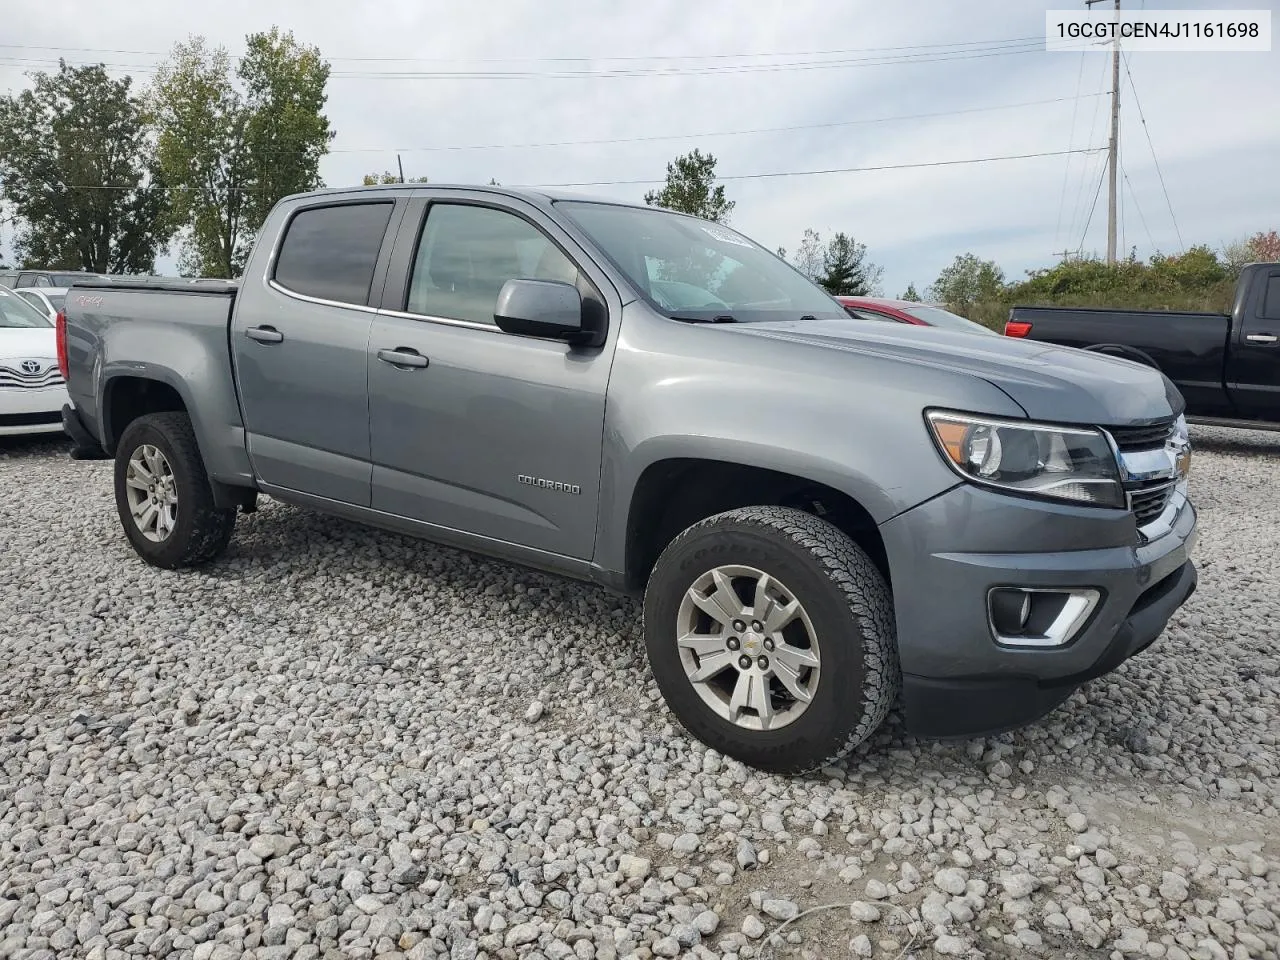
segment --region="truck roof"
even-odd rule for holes
[[[526,200],[541,204],[551,201],[566,200],[576,200],[652,209],[643,203],[552,188],[528,187],[511,187],[496,185],[445,183],[392,183],[390,184],[362,185],[346,187],[330,187],[291,195],[284,200],[327,195],[340,195],[364,192],[416,190],[484,192]]]

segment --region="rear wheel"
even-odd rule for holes
[[[214,559],[224,551],[231,538],[235,521],[235,509],[217,509],[188,414],[177,412],[149,414],[132,421],[117,446],[115,462],[115,494],[118,512],[125,532],[134,550],[151,565],[169,569],[195,565]]]
[[[876,731],[896,698],[900,682],[889,586],[865,553],[841,530],[803,511],[778,507],[751,507],[723,513],[696,524],[677,537],[660,556],[647,585],[644,607],[645,640],[652,671],[671,711],[691,734],[720,752],[761,769],[792,775],[835,761]]]

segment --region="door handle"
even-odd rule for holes
[[[400,347],[393,349],[380,349],[377,353],[377,359],[397,367],[426,368],[429,364],[429,359],[411,348]]]
[[[1273,343],[1280,339],[1277,335],[1265,334],[1249,334],[1245,336],[1247,341],[1257,343]]]
[[[245,334],[247,337],[261,343],[278,343],[284,341],[284,335],[269,325],[251,327],[246,329]]]

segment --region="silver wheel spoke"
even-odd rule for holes
[[[700,657],[698,669],[688,675],[691,682],[702,683],[719,674],[734,664],[735,655],[724,648],[714,652]]]
[[[775,602],[768,594],[768,590],[772,583],[772,579],[765,573],[756,584],[751,614],[754,619],[763,623],[766,622]]]
[[[696,634],[688,634],[678,640],[679,647],[693,651],[701,659],[717,652],[725,652],[725,642],[723,637],[718,635]]]
[[[708,595],[691,590],[689,594],[691,600],[704,612],[718,622],[729,627],[735,619],[742,618],[742,609],[734,609],[741,604],[732,605],[737,599],[729,579],[717,570],[714,576],[715,591]]]
[[[158,511],[154,504],[147,502],[142,513],[138,518],[138,525],[141,531],[145,532],[152,528],[156,521],[158,516]]]
[[[789,604],[776,604],[772,606],[767,618],[763,623],[765,632],[770,634],[778,632],[790,623],[801,610],[800,601],[793,599]]]
[[[774,673],[792,696],[799,702],[808,703],[812,699],[812,695],[799,680],[798,674],[779,657],[774,664]]]
[[[754,710],[762,729],[770,729],[774,715],[768,687],[767,679],[756,673],[745,671],[739,674],[730,703],[730,719],[737,722],[745,709]]]
[[[784,643],[777,646],[772,655],[774,659],[790,668],[794,673],[798,674],[806,668],[815,668],[819,666],[819,659],[812,651],[799,648]]]
[[[145,492],[149,489],[146,481],[137,477],[135,471],[131,470],[126,477],[126,485],[133,489]]]
[[[147,485],[154,482],[155,478],[147,467],[136,457],[129,463],[129,473],[140,481],[145,489]]]

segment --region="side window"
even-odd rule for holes
[[[1270,274],[1267,279],[1266,291],[1262,309],[1262,315],[1265,319],[1280,320],[1280,274]]]
[[[360,305],[368,304],[372,279],[381,246],[394,206],[393,202],[347,204],[302,209],[290,220],[278,254],[274,275],[275,281],[287,290],[320,299]]]
[[[47,276],[38,275],[35,280],[35,286],[40,287],[50,287],[52,284]]]
[[[457,204],[431,204],[414,259],[405,311],[416,314],[491,324],[498,296],[506,281],[512,279],[536,279],[578,284],[579,271],[563,252],[536,227],[514,214],[490,208]]]

